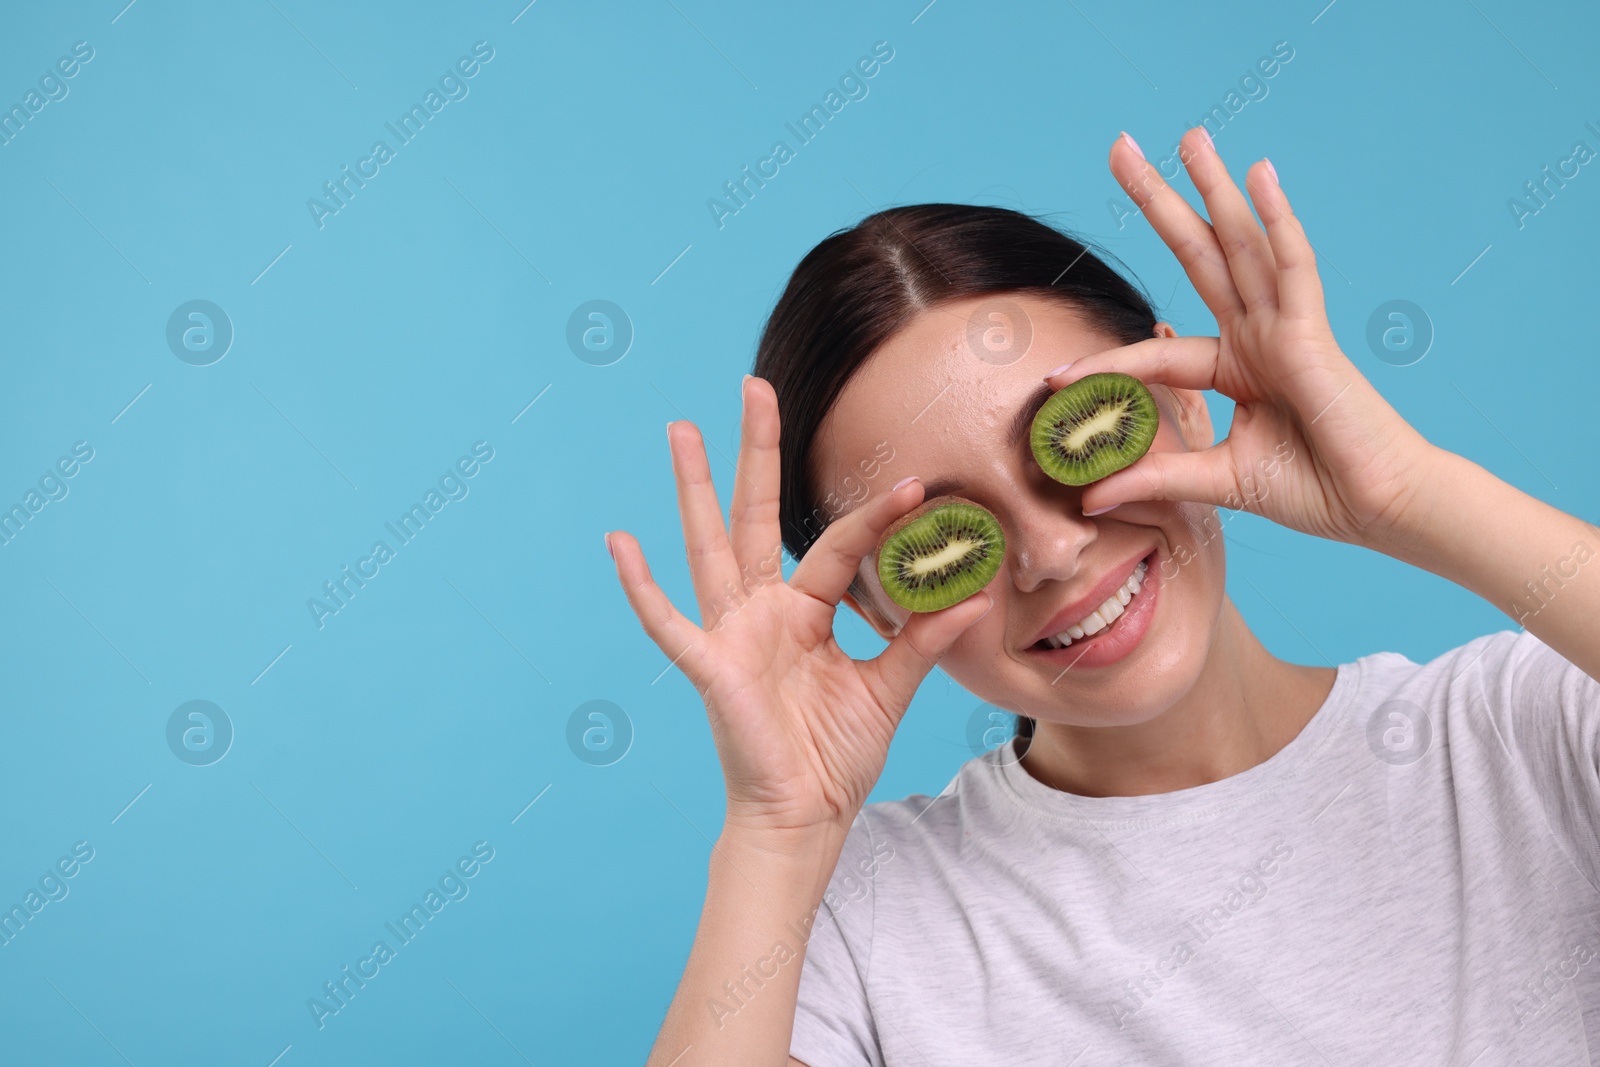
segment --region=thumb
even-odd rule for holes
[[[897,719],[904,713],[921,681],[963,632],[990,612],[995,602],[988,592],[981,592],[958,604],[938,612],[914,614],[881,654],[861,666],[868,684],[881,706]]]
[[[1198,452],[1149,452],[1129,467],[1098,481],[1084,493],[1082,505],[1085,515],[1092,515],[1123,503],[1148,500],[1193,501],[1229,508],[1228,499],[1237,500],[1237,478],[1228,459],[1223,442]]]

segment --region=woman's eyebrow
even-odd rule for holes
[[[1033,420],[1044,404],[1056,391],[1047,384],[1039,386],[1018,409],[1008,430],[1008,444],[1014,448],[1026,442],[1030,434]],[[940,478],[924,484],[924,500],[954,493],[960,489],[960,484],[957,480]]]
[[[1055,390],[1046,383],[1039,387],[1018,410],[1010,427],[1008,441],[1014,447],[1028,439],[1034,418]]]

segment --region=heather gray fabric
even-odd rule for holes
[[[1156,796],[1088,798],[1048,789],[1015,764],[1010,744],[965,764],[941,796],[869,805],[855,823],[827,899],[811,929],[791,1052],[810,1067],[1235,1064],[1592,1066],[1600,1055],[1600,686],[1529,633],[1509,631],[1483,636],[1422,666],[1389,652],[1341,665],[1330,696],[1297,738],[1264,763],[1216,783]]]

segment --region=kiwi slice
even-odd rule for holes
[[[898,604],[914,612],[932,612],[955,605],[982,589],[997,574],[1005,552],[1005,539],[998,520],[983,507],[958,497],[941,497],[924,503],[891,526],[878,546],[877,573],[885,592]]]
[[[1146,453],[1157,434],[1159,415],[1153,395],[1139,379],[1115,371],[1088,375],[1051,395],[1036,415],[1031,428],[1031,448],[1042,469],[1055,481],[1074,486],[1090,484],[1130,465]]]

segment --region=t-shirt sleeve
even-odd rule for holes
[[[883,1063],[868,998],[868,978],[877,883],[883,859],[893,854],[886,841],[874,841],[866,808],[853,823],[819,910],[811,926],[801,974],[790,1055],[811,1067],[880,1067]]]
[[[1591,884],[1600,887],[1600,683],[1527,631],[1512,635],[1494,635],[1477,661],[1485,696],[1500,723],[1501,735],[1533,785],[1553,830]]]

